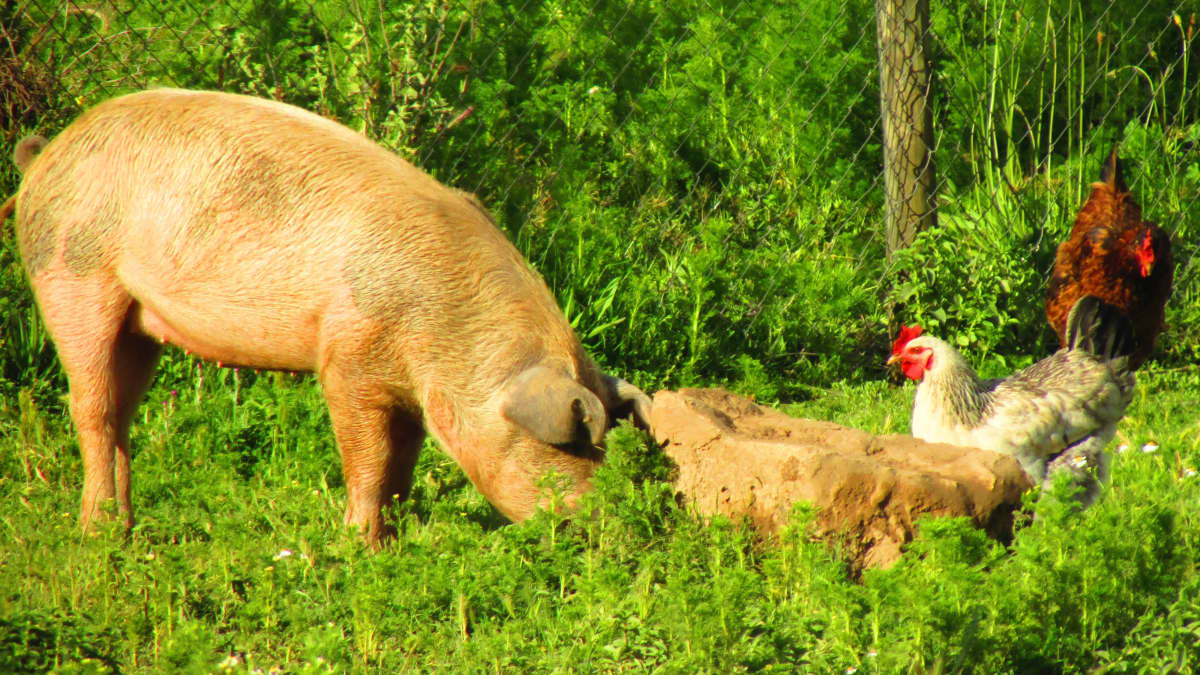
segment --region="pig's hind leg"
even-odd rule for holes
[[[349,382],[329,368],[322,371],[321,377],[342,462],[347,492],[346,525],[358,527],[367,545],[377,547],[381,541],[394,535],[396,530],[384,519],[383,508],[407,499],[411,486],[413,470],[424,438],[424,432],[419,419],[399,409],[383,392]]]
[[[81,278],[63,270],[39,275],[32,284],[48,330],[55,343],[70,389],[70,412],[77,428],[84,473],[80,521],[85,531],[94,518],[107,516],[102,504],[115,498],[124,526],[132,525],[129,430],[133,415],[152,377],[161,349],[160,345],[145,337],[129,332],[127,317],[134,301],[116,280],[100,273]]]

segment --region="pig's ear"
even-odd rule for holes
[[[650,419],[652,407],[652,401],[642,390],[623,379],[614,376],[606,375],[604,377],[614,404],[612,412],[614,418],[622,418],[632,414],[634,423],[644,429],[650,429]]]
[[[600,443],[607,426],[607,416],[604,406],[596,395],[569,377],[544,366],[533,366],[515,377],[507,384],[501,406],[501,414],[509,421],[521,427],[537,439],[553,445],[566,445],[586,439],[595,445]]]

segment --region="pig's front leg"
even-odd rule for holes
[[[343,471],[347,492],[346,524],[358,528],[365,542],[376,549],[384,539],[395,536],[395,527],[384,520],[384,507],[403,501],[409,496],[413,471],[424,437],[421,423],[404,411],[398,410],[382,391],[356,384],[326,372],[322,378],[332,423],[343,464]]]

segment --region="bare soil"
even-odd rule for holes
[[[915,535],[916,521],[921,516],[965,516],[996,539],[1011,538],[1014,510],[1019,507],[1021,496],[1032,485],[1012,457],[977,449],[929,443],[904,435],[876,435],[828,422],[791,417],[721,389],[684,389],[655,393],[651,422],[655,437],[678,466],[677,490],[703,514],[747,519],[768,536],[787,523],[794,503],[804,501],[818,507],[813,535],[836,546],[855,569],[892,565]]]

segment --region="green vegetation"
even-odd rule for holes
[[[32,302],[8,222],[0,247],[0,671],[398,671],[810,670],[814,672],[1129,672],[1182,670],[1200,659],[1199,477],[1200,273],[1192,263],[1200,230],[1200,74],[1193,20],[1182,3],[1015,0],[932,10],[941,221],[889,264],[884,251],[873,2],[454,2],[364,3],[232,0],[207,7],[156,0],[108,0],[66,10],[57,1],[25,0],[0,7],[5,83],[0,108],[6,144],[32,130],[51,135],[99,99],[153,85],[217,88],[279,98],[328,115],[395,149],[446,182],[476,192],[546,280],[598,361],[646,388],[725,385],[800,414],[880,432],[906,433],[912,389],[889,383],[880,365],[886,354],[888,301],[931,331],[954,340],[990,376],[1024,365],[1054,347],[1040,305],[1051,260],[1111,143],[1120,142],[1143,211],[1174,234],[1178,267],[1165,337],[1120,430],[1111,491],[1086,513],[1051,505],[1003,547],[958,521],[930,521],[899,565],[852,579],[835,553],[808,540],[804,507],[779,539],[763,542],[740,523],[705,523],[673,501],[665,459],[628,427],[609,434],[609,459],[583,509],[509,526],[432,445],[421,457],[413,499],[400,508],[401,537],[390,549],[370,556],[341,527],[344,490],[326,414],[313,379],[215,369],[169,350],[134,427],[134,501],[140,520],[130,535],[79,536],[76,516],[82,468],[62,397],[66,384]],[[4,160],[0,188],[10,195],[20,179]]]
[[[852,579],[831,551],[805,537],[808,513],[799,508],[793,528],[775,540],[761,541],[741,524],[703,522],[674,502],[664,459],[628,426],[609,434],[610,458],[580,513],[568,516],[545,513],[521,525],[505,525],[450,461],[430,447],[418,467],[414,498],[400,509],[400,539],[385,551],[370,555],[340,525],[343,492],[318,389],[310,379],[266,376],[234,388],[235,373],[207,367],[151,394],[136,433],[135,498],[140,520],[131,535],[80,536],[76,512],[81,468],[65,415],[37,408],[28,397],[0,410],[0,529],[0,661],[13,669],[207,671],[283,667],[289,672],[434,670],[449,671],[650,670],[728,672],[746,669],[808,667],[814,672],[894,672],[917,666],[927,672],[1073,672],[1111,663],[1114,672],[1182,667],[1200,657],[1196,565],[1200,549],[1194,503],[1200,496],[1200,449],[1193,416],[1198,377],[1163,374],[1148,378],[1121,429],[1121,441],[1133,449],[1115,456],[1112,492],[1085,513],[1043,508],[1036,523],[1024,523],[1007,550],[959,521],[928,521],[910,553],[895,568]],[[815,397],[794,411],[876,430],[906,431],[911,392],[869,383],[844,386]],[[1138,451],[1152,438],[1162,445],[1155,453]]]

